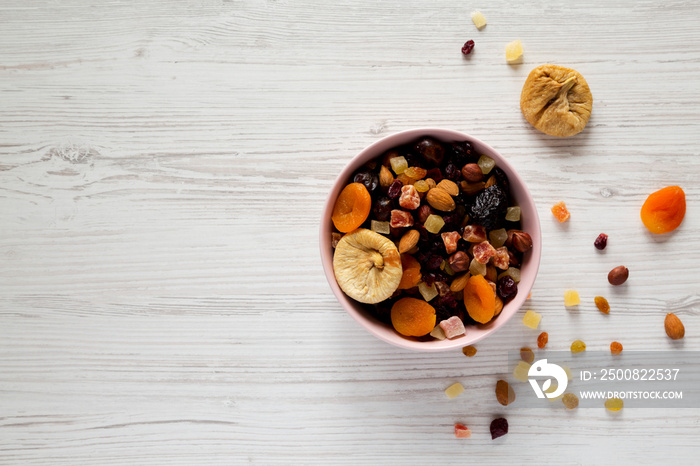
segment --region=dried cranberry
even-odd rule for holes
[[[517,295],[518,289],[516,284],[512,277],[508,276],[503,276],[497,283],[496,290],[498,295],[505,303]]]
[[[427,258],[426,262],[425,267],[430,270],[438,270],[440,267],[444,259],[441,256],[437,255],[432,255]]]
[[[403,185],[404,184],[400,181],[401,180],[395,179],[389,187],[388,189],[387,196],[391,199],[395,199],[399,197],[401,193],[401,189]]]
[[[594,245],[598,250],[602,250],[606,248],[608,236],[607,234],[601,233],[596,239],[594,243]]]
[[[451,163],[449,163],[445,168],[445,177],[453,181],[456,181],[460,179],[461,175],[461,171],[455,164]]]
[[[508,421],[504,418],[497,418],[492,421],[490,425],[490,429],[492,440],[507,434],[508,432]]]
[[[367,189],[371,194],[375,191],[379,185],[379,181],[378,176],[376,173],[368,171],[362,171],[358,172],[354,175],[353,182],[358,183],[362,183]]]
[[[461,50],[464,55],[467,55],[471,53],[474,48],[475,44],[473,40],[468,40],[463,46]]]
[[[438,168],[433,168],[427,171],[426,178],[432,178],[436,183],[442,180],[443,176],[441,170]]]
[[[383,197],[376,200],[372,209],[376,220],[383,221],[388,221],[390,217],[393,207],[393,203],[390,198]]]

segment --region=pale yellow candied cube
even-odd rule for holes
[[[525,314],[523,318],[523,324],[528,327],[536,330],[539,325],[541,318],[541,314],[538,313],[531,310],[528,310]]]
[[[513,374],[514,378],[522,382],[528,382],[528,375],[531,365],[524,361],[519,361],[517,365],[514,369]]]
[[[449,399],[453,399],[458,396],[462,393],[464,392],[464,388],[462,384],[458,382],[445,389],[445,393],[446,395]]]
[[[447,337],[446,336],[442,328],[438,325],[434,327],[434,329],[430,332],[430,336],[438,340],[443,340]]]
[[[425,300],[427,302],[428,302],[437,296],[439,293],[437,289],[434,284],[429,287],[425,282],[421,282],[418,286],[418,290]]]
[[[472,11],[471,16],[472,20],[477,29],[481,30],[482,28],[486,26],[487,22],[486,19],[483,14],[479,11]]]
[[[404,173],[407,168],[408,168],[408,164],[406,158],[402,156],[398,156],[396,157],[392,157],[389,161],[393,171],[397,175]]]
[[[566,290],[564,294],[564,301],[565,307],[570,307],[579,305],[581,303],[580,299],[579,294],[576,290]]]
[[[513,63],[520,59],[523,54],[523,49],[522,44],[520,40],[515,40],[506,45],[505,49],[506,55],[506,59],[508,63]]]

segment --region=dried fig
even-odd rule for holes
[[[592,108],[592,95],[589,87],[582,75],[575,70],[556,65],[546,64],[533,69],[530,73],[523,87],[520,104],[522,112],[527,121],[537,129],[549,135],[561,137],[573,136],[583,130],[589,119]]]

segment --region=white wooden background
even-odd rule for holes
[[[525,309],[541,311],[550,349],[565,349],[578,337],[592,349],[606,350],[613,339],[622,342],[626,351],[653,349],[661,351],[700,350],[699,294],[700,248],[700,4],[687,1],[556,1],[516,2],[309,0],[69,1],[7,0],[0,4],[0,461],[4,464],[585,464],[695,464],[700,453],[700,410],[626,409],[614,416],[602,409],[541,411],[497,404],[493,391],[496,380],[506,375],[506,351],[533,344],[537,334],[519,322]],[[317,228],[324,199],[338,171],[362,148],[386,134],[423,125],[453,128],[478,136],[505,154],[528,182],[543,222],[544,252],[531,303],[499,333],[478,344],[478,354],[469,360],[459,351],[425,355],[392,347],[367,334],[340,308],[324,279],[318,252]],[[524,121],[519,110],[520,89],[531,68],[549,62],[576,68],[586,77],[594,95],[593,115],[583,134],[559,140],[537,132]],[[684,187],[689,207],[683,225],[673,234],[654,238],[639,222],[639,208],[649,193],[672,183]],[[687,339],[675,346],[663,333],[663,317],[672,310],[685,322]],[[522,65],[508,66],[504,58],[504,44],[519,38],[526,49]],[[607,270],[622,263],[631,269],[629,283],[614,290],[606,283]],[[494,442],[487,433],[490,420],[503,414],[510,422],[510,434]],[[548,207],[564,199],[573,215],[563,227],[553,220]],[[578,289],[584,301],[577,312],[564,310],[563,290]],[[593,308],[593,297],[600,294],[609,298],[612,312],[606,317]],[[474,432],[471,440],[454,439],[453,423],[465,422]],[[442,391],[457,380],[467,388],[461,397],[448,401]],[[601,230],[611,235],[607,251],[599,254],[591,244]],[[478,32],[469,18],[475,8],[485,13],[489,26]],[[467,38],[476,40],[475,52],[465,60],[459,50]]]

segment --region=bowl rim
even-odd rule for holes
[[[370,144],[349,160],[332,184],[323,208],[319,232],[319,247],[324,273],[334,295],[344,309],[360,326],[379,339],[397,347],[424,352],[440,352],[471,345],[489,336],[502,327],[513,317],[524,304],[537,276],[541,260],[541,226],[535,202],[525,182],[515,169],[501,153],[480,139],[464,132],[438,127],[419,127],[400,131],[386,135]],[[524,199],[529,204],[528,214],[535,227],[533,231],[527,230],[533,239],[533,247],[528,256],[528,279],[522,289],[520,281],[518,295],[504,306],[501,317],[480,327],[478,334],[450,339],[430,341],[418,341],[403,337],[388,326],[393,333],[377,330],[379,324],[384,327],[389,325],[378,321],[375,323],[369,322],[369,318],[357,310],[356,306],[363,305],[351,299],[342,291],[337,283],[332,266],[332,249],[330,242],[332,222],[329,229],[330,217],[337,197],[340,183],[345,183],[357,168],[391,148],[409,142],[412,138],[417,139],[422,136],[429,136],[442,141],[468,141],[480,146],[480,153],[495,154],[496,166],[506,171],[511,186],[518,186],[522,192],[522,196],[518,198],[518,205],[522,205]],[[388,143],[395,140],[405,140],[402,142]]]

